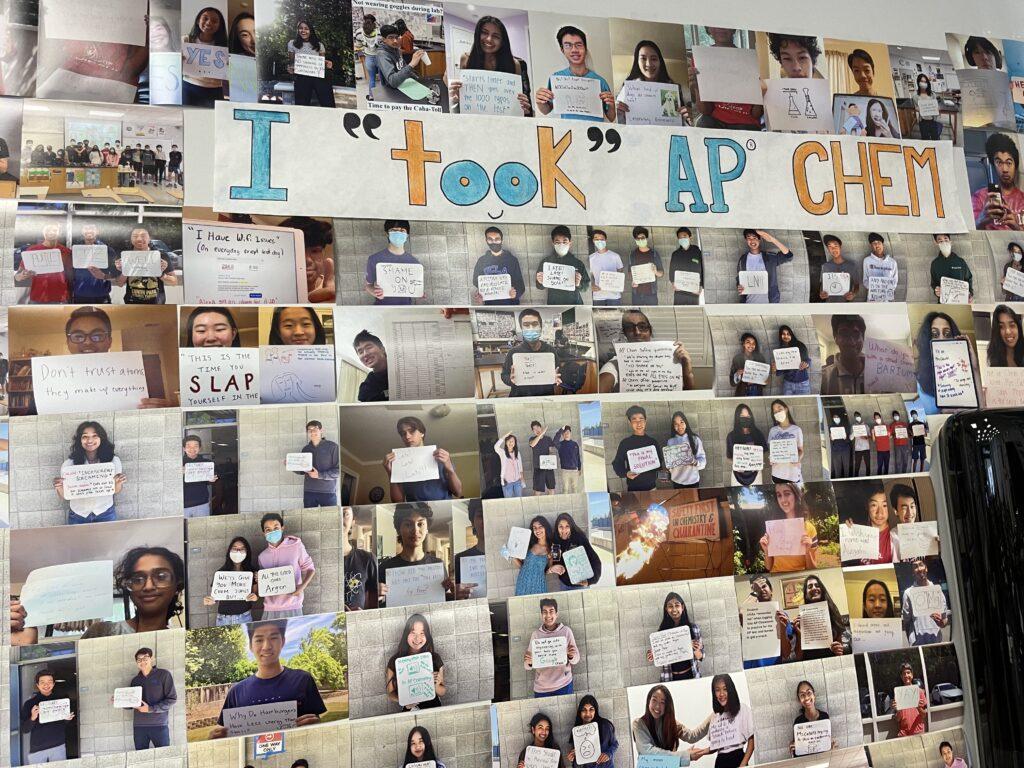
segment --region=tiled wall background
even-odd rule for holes
[[[245,739],[221,739],[212,741],[196,742],[188,744],[188,768],[240,768],[244,765],[245,749]],[[300,733],[303,731],[296,731],[293,733]],[[289,737],[293,736],[290,732]]]
[[[661,668],[647,661],[646,654],[650,647],[649,635],[659,630],[665,597],[670,592],[676,592],[682,597],[691,620],[701,628],[705,657],[699,666],[702,678],[743,668],[741,637],[733,579],[726,577],[712,578],[641,586],[620,586],[615,591],[618,605],[620,634],[620,662],[626,686],[654,684],[660,682]]]
[[[531,742],[529,721],[537,712],[543,712],[551,719],[554,735],[564,755],[572,748],[571,730],[575,723],[576,711],[583,693],[540,699],[530,699],[501,703],[496,706],[497,712],[500,753],[500,765],[504,768],[516,768],[520,752]],[[611,764],[615,768],[629,768],[633,763],[630,739],[630,720],[625,689],[598,689],[590,689],[597,698],[600,715],[612,722],[620,745]]]
[[[819,235],[836,234],[842,241],[842,251],[844,260],[855,264],[855,278],[857,283],[862,283],[863,261],[871,252],[868,240],[869,231],[855,231],[831,232],[823,229]],[[919,276],[910,274],[906,251],[899,234],[880,232],[885,242],[885,252],[892,255],[898,266],[898,282],[893,300],[897,302],[907,301],[908,283]],[[820,262],[815,261],[809,264],[810,277],[809,294],[807,301],[816,302],[820,300]],[[862,284],[856,296],[851,304],[866,302],[867,286]],[[823,244],[824,258],[831,260]],[[927,281],[927,272],[924,279]]]
[[[9,429],[11,445],[11,525],[15,528],[34,528],[63,525],[67,523],[69,505],[59,497],[53,487],[53,479],[60,476],[60,465],[67,459],[76,428],[84,421],[97,421],[104,427],[119,459],[127,479],[121,491],[113,497],[118,520],[182,514],[181,433],[181,413],[176,409],[88,413],[11,418]]]
[[[537,496],[522,498],[483,500],[488,578],[488,598],[506,598],[514,595],[518,569],[500,554],[507,541],[512,526],[528,528],[531,519],[537,515],[544,515],[552,525],[559,514],[568,512],[583,532],[589,532],[588,506],[586,493],[560,496]],[[558,592],[561,581],[555,576],[548,576],[548,591]]]
[[[495,418],[499,437],[509,431],[516,435],[523,464],[523,495],[532,495],[533,463],[533,451],[529,444],[533,434],[530,425],[533,420],[539,421],[548,428],[546,435],[554,439],[556,431],[568,423],[572,428],[572,439],[580,444],[582,456],[582,438],[578,403],[562,401],[555,399],[537,400],[531,399],[527,402],[517,399],[494,403]],[[555,471],[556,494],[564,493],[560,471]],[[493,442],[485,448],[493,452]],[[582,477],[579,486],[584,487]]]
[[[805,346],[811,359],[809,372],[810,376],[810,393],[820,392],[821,367],[820,350],[812,318],[806,315],[764,315],[726,316],[716,315],[708,318],[714,343],[715,373],[715,396],[725,398],[734,396],[735,387],[730,378],[731,363],[734,356],[741,351],[740,337],[748,331],[757,338],[760,351],[770,365],[773,361],[772,350],[780,346],[778,332],[780,325],[788,325]],[[765,391],[766,395],[780,396],[783,390],[782,376],[771,376]]]
[[[853,655],[827,659],[800,662],[772,667],[746,670],[752,708],[757,714],[755,721],[755,752],[752,762],[764,762],[787,759],[791,756],[789,746],[793,739],[793,721],[801,711],[795,692],[800,681],[807,680],[814,686],[817,708],[828,712],[834,740],[840,748],[861,745],[862,739],[858,685]]]
[[[901,234],[894,236],[893,248],[902,269],[904,262],[909,272],[905,301],[915,303],[939,303],[930,286],[930,264],[939,254],[932,235]],[[993,251],[985,233],[971,232],[951,235],[954,252],[966,260],[973,274],[974,298],[975,303],[992,303],[994,294],[994,272]]]
[[[494,691],[494,675],[490,618],[487,601],[481,599],[425,606],[409,606],[349,613],[348,618],[349,666],[349,717],[353,719],[396,713],[401,708],[388,700],[385,688],[387,662],[397,649],[407,619],[416,612],[424,615],[429,622],[436,651],[444,662],[446,692],[442,702],[445,706],[490,700]]]
[[[335,722],[325,726],[308,727],[287,732],[285,740],[285,753],[268,757],[257,757],[253,755],[254,740],[250,738],[244,739],[244,753],[247,758],[246,764],[258,765],[264,768],[290,768],[293,762],[304,757],[311,766],[337,766],[337,768],[351,768],[351,744],[349,723],[345,722]]]
[[[232,515],[189,519],[187,528],[188,540],[187,574],[190,587],[188,591],[189,627],[214,627],[216,618],[216,606],[207,607],[202,604],[203,597],[208,595],[214,573],[223,566],[230,541],[234,536],[245,536],[255,556],[268,547],[260,526],[260,517],[253,515]],[[303,613],[309,615],[344,610],[342,584],[342,519],[336,507],[320,510],[295,510],[283,512],[286,535],[299,536],[314,562],[316,574],[304,592]]]
[[[132,719],[134,710],[116,709],[109,702],[115,688],[128,686],[131,680],[138,672],[134,657],[137,650],[146,646],[154,651],[156,666],[172,673],[178,700],[170,711],[169,722],[172,746],[185,745],[185,630],[177,629],[163,632],[150,632],[132,635],[92,639],[78,643],[80,746],[83,754],[92,753],[103,755],[134,750]]]
[[[740,256],[747,253],[748,249],[741,229],[719,229],[703,228],[700,232],[700,242],[705,261],[705,296],[707,304],[740,304],[740,297],[737,291],[737,265]],[[807,255],[802,232],[798,230],[771,230],[770,234],[788,247],[794,255],[792,260],[778,268],[778,279],[782,303],[806,302],[809,289],[809,278],[807,264]],[[777,247],[765,241],[762,246],[762,250],[778,251]]]
[[[416,726],[425,727],[429,732],[436,756],[448,768],[490,768],[491,761],[490,704],[484,704],[420,711],[416,713],[387,716],[369,721],[356,721],[351,724],[352,768],[373,768],[402,765],[409,731]]]
[[[619,639],[618,610],[614,590],[597,589],[565,592],[553,596],[557,602],[560,622],[572,629],[581,658],[572,668],[574,691],[600,690],[623,686],[619,660]],[[523,659],[530,642],[532,632],[541,625],[539,596],[508,599],[510,681],[511,699],[532,698],[534,671],[524,669]]]
[[[238,502],[241,514],[301,508],[303,504],[303,476],[284,470],[285,453],[298,452],[308,443],[305,431],[306,422],[317,419],[324,425],[324,438],[338,443],[338,409],[332,405],[276,408],[268,407],[238,409],[239,457]]]
[[[963,731],[958,728],[932,732],[906,738],[895,739],[869,744],[867,750],[873,765],[883,768],[895,767],[906,768],[928,768],[943,765],[939,756],[939,746],[942,741],[948,741],[954,748],[954,756],[967,758],[967,750]]]

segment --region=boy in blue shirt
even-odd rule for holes
[[[579,28],[572,26],[563,26],[558,31],[556,36],[561,50],[569,65],[567,68],[554,72],[551,77],[577,77],[598,80],[600,89],[599,94],[603,118],[591,115],[562,113],[555,115],[564,119],[615,122],[616,118],[615,101],[611,88],[606,80],[587,66],[587,43],[586,34]],[[541,114],[548,115],[553,111],[555,98],[550,77],[547,82],[547,87],[538,89],[536,95],[537,107]]]

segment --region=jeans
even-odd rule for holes
[[[854,466],[853,477],[857,477],[860,476],[860,467],[863,463],[865,476],[870,475],[869,458],[870,460],[870,451],[854,451]]]
[[[377,60],[377,56],[375,55],[365,55],[364,59],[368,80],[368,87],[371,92],[376,84],[379,72]]]
[[[66,745],[62,745],[54,747],[36,752],[30,752],[28,755],[28,764],[39,764],[64,761],[67,759],[66,752]]]
[[[251,610],[244,613],[236,615],[218,613],[216,617],[216,626],[227,626],[251,623],[252,619]]]
[[[578,469],[559,469],[562,481],[562,493],[576,493],[580,492],[580,480],[582,475],[582,471]]]
[[[217,87],[209,88],[196,85],[183,80],[182,83],[182,105],[200,107],[213,108],[216,101],[224,99],[222,87]]]
[[[831,479],[841,479],[851,476],[851,458],[848,442],[845,447],[833,447],[831,451],[832,466],[831,467]]]
[[[658,296],[656,292],[644,295],[634,295],[632,298],[632,305],[641,306],[658,306]]]
[[[941,137],[942,131],[942,125],[937,119],[923,119],[918,122],[922,140],[937,140]]]
[[[926,446],[922,444],[912,446],[911,461],[912,471],[924,471],[925,467],[926,451]]]
[[[522,480],[519,480],[503,484],[502,487],[504,497],[507,498],[521,497],[523,488]]]
[[[909,443],[906,445],[897,445],[895,448],[895,470],[896,474],[904,474],[911,471],[911,456],[912,448]]]
[[[810,394],[810,383],[809,379],[802,382],[791,382],[784,379],[782,385],[782,393],[784,396],[795,395],[803,395]]]
[[[571,679],[568,684],[562,688],[552,691],[544,693],[535,691],[533,696],[537,698],[551,697],[569,694],[573,693],[573,682]]]
[[[582,590],[587,588],[587,585],[566,584],[560,581],[559,586],[560,591],[569,591]]]
[[[169,726],[133,726],[134,741],[136,750],[141,750],[148,749],[151,743],[154,748],[166,747],[170,745]]]
[[[312,97],[315,92],[319,106],[332,108],[336,106],[332,87],[328,79],[329,75],[329,70],[324,78],[313,77],[304,75],[294,75],[294,100],[296,105],[310,106],[312,102]]]
[[[303,491],[303,504],[304,508],[326,507],[337,506],[337,493],[325,492]]]
[[[876,451],[876,462],[877,466],[876,473],[878,475],[885,475],[889,474],[890,452],[888,451]]]
[[[68,524],[73,525],[100,522],[116,521],[116,514],[115,507],[112,506],[100,514],[91,513],[87,516],[83,517],[72,511],[68,511]]]
[[[211,509],[210,502],[206,502],[206,503],[194,506],[184,508],[184,517],[188,518],[207,517],[211,515]]]

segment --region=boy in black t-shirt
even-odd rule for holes
[[[35,673],[35,684],[36,692],[23,703],[20,712],[21,732],[30,732],[28,760],[28,764],[35,764],[63,761],[67,759],[66,735],[67,723],[75,718],[74,708],[64,719],[41,723],[41,703],[56,701],[67,697],[53,693],[56,686],[54,673],[44,668]]]
[[[354,511],[350,506],[343,507],[343,527],[344,533],[343,546],[345,610],[354,610],[373,609],[378,607],[378,587],[377,562],[373,555],[357,547],[351,540],[351,534],[354,518]]]

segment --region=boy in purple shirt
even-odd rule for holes
[[[393,296],[385,297],[383,289],[378,283],[377,266],[384,263],[417,264],[421,263],[405,249],[410,232],[410,223],[405,220],[386,220],[384,226],[385,231],[388,237],[388,246],[384,249],[373,254],[369,257],[366,269],[364,290],[374,298],[374,305],[410,305],[414,302],[411,297]]]

